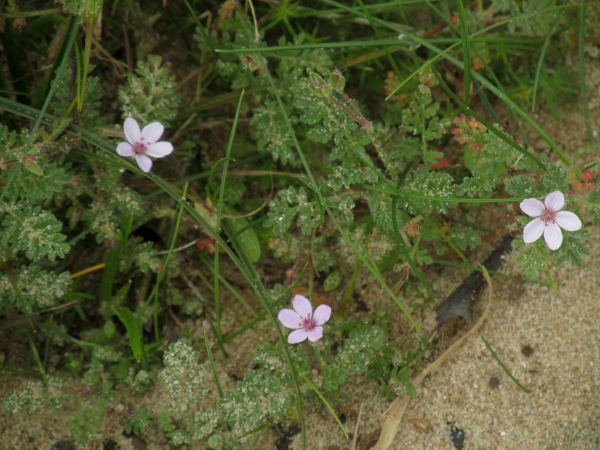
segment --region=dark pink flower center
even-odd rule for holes
[[[301,317],[301,321],[298,326],[300,327],[298,328],[304,328],[305,331],[309,331],[313,329],[316,325],[311,317],[310,313],[307,318]]]
[[[152,144],[149,142],[145,142],[144,143],[145,139],[142,135],[139,139],[134,145],[134,149],[136,154],[140,154],[146,152],[147,148]]]
[[[556,223],[555,222],[555,220],[556,212],[549,210],[546,207],[540,218],[545,224],[545,226]]]

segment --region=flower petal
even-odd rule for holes
[[[555,219],[556,223],[562,228],[568,231],[576,231],[578,230],[583,226],[581,221],[576,214],[566,211],[561,211],[555,214]]]
[[[316,309],[313,315],[313,323],[316,325],[322,325],[328,321],[331,315],[332,309],[327,305],[319,305]]]
[[[169,155],[173,151],[173,147],[171,143],[163,141],[161,141],[150,145],[146,150],[145,154],[153,157],[160,158]]]
[[[544,233],[545,223],[540,219],[534,219],[525,226],[523,233],[524,242],[528,244],[534,242]]]
[[[128,157],[135,156],[135,148],[130,144],[126,142],[123,142],[119,143],[116,150],[119,155],[124,157]]]
[[[145,141],[151,144],[157,142],[163,133],[164,131],[164,127],[161,123],[157,122],[152,122],[144,127],[141,132],[141,136],[145,139]]]
[[[308,336],[308,334],[304,328],[302,328],[291,332],[288,336],[288,343],[293,344],[301,342],[305,340]]]
[[[295,311],[290,309],[283,309],[279,312],[278,319],[285,327],[293,329],[297,329],[302,327],[302,319],[299,314]]]
[[[323,327],[319,326],[317,326],[307,332],[307,334],[309,341],[314,342],[322,338],[323,334]]]
[[[296,312],[303,318],[307,318],[311,316],[312,312],[312,305],[308,299],[300,295],[296,295],[293,300],[293,307]]]
[[[559,191],[554,191],[546,196],[544,203],[547,209],[553,212],[557,212],[564,207],[565,201],[564,195]]]
[[[126,138],[130,144],[134,145],[139,141],[140,135],[140,129],[138,124],[136,120],[128,116],[124,123],[124,131]]]
[[[544,204],[540,201],[534,198],[529,198],[531,199],[526,199],[521,202],[520,205],[521,210],[526,214],[531,217],[537,217],[543,214],[545,208]]]
[[[561,246],[563,239],[562,233],[560,228],[556,223],[551,223],[546,226],[544,232],[544,237],[546,242],[548,246],[551,250],[557,250]]]
[[[136,154],[136,160],[141,170],[147,173],[151,170],[152,164],[152,162],[150,158],[142,154]]]

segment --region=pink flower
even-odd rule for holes
[[[543,234],[548,247],[552,250],[558,249],[561,245],[563,239],[561,229],[562,228],[568,231],[577,231],[582,227],[582,223],[575,213],[564,211],[559,211],[564,207],[565,201],[564,196],[560,191],[556,191],[549,194],[545,199],[544,203],[534,198],[523,200],[520,204],[521,210],[530,217],[537,217],[524,227],[524,243],[531,243],[535,241]]]
[[[294,310],[284,309],[280,311],[278,318],[285,327],[295,330],[288,335],[288,343],[292,344],[304,341],[307,337],[312,342],[316,341],[323,336],[323,330],[322,325],[329,320],[331,313],[331,308],[326,305],[322,305],[318,306],[313,315],[312,312],[312,306],[309,300],[300,295],[296,295],[293,300],[293,306]]]
[[[124,125],[124,132],[128,142],[122,142],[117,145],[117,153],[122,156],[127,157],[135,156],[137,162],[141,170],[148,173],[152,166],[152,161],[148,156],[159,158],[169,155],[173,151],[173,147],[171,143],[162,141],[157,142],[164,131],[164,126],[158,122],[153,122],[147,125],[141,130],[136,120],[132,118],[126,118]]]

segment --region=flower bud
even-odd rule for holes
[[[309,75],[310,82],[310,86],[312,90],[321,95],[328,96],[331,94],[331,87],[327,84],[324,81],[319,75],[313,72]]]
[[[341,73],[340,71],[336,69],[332,73],[329,78],[331,85],[334,90],[338,92],[342,92],[344,90],[345,82],[345,78]]]

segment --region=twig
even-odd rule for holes
[[[355,450],[356,445],[357,441],[358,435],[359,426],[361,421],[363,410],[364,402],[361,402],[358,415],[356,424],[354,432],[354,436],[352,445],[351,450]]]

